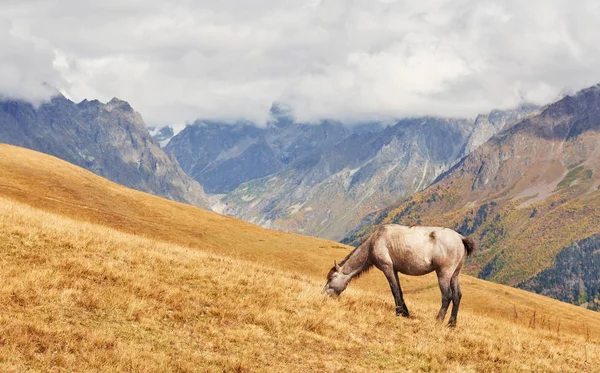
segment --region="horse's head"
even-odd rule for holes
[[[324,292],[331,296],[337,296],[343,292],[347,286],[351,279],[351,276],[343,273],[340,266],[334,261],[334,265],[329,272],[327,276],[327,282],[323,289]]]

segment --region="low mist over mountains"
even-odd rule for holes
[[[398,199],[424,188],[459,156],[469,135],[470,123],[466,120],[448,120],[433,118],[421,118],[410,120],[404,120],[378,131],[352,134],[331,148],[302,158],[286,167],[281,171],[268,177],[245,183],[222,199],[225,213],[276,228],[335,239],[339,239],[365,215]]]
[[[276,173],[295,160],[330,149],[351,132],[341,124],[324,121],[317,124],[295,124],[284,115],[274,115],[275,120],[262,129],[250,123],[228,124],[206,121],[199,121],[187,127],[169,141],[165,148],[165,152],[174,154],[185,172],[203,185],[208,193],[221,194],[231,192],[242,183]],[[272,110],[273,114],[278,114],[276,105]]]
[[[487,115],[481,115],[475,120],[425,117],[401,120],[391,124],[378,122],[349,126],[338,122],[324,121],[313,124],[296,123],[285,111],[275,104],[271,112],[274,119],[264,129],[250,123],[230,124],[200,121],[188,126],[169,141],[165,148],[165,152],[174,154],[184,170],[203,185],[206,191],[218,195],[211,199],[215,210],[268,227],[334,239],[340,239],[367,215],[425,188],[438,176],[464,155],[487,140],[507,123],[511,123],[536,110],[536,106],[526,105],[513,110],[494,111]],[[154,137],[160,142],[163,137]]]
[[[97,100],[89,101],[85,100],[77,104],[60,95],[38,107],[22,101],[0,101],[0,142],[24,147],[50,154],[82,167],[118,183],[143,191],[198,206],[207,207],[204,191],[198,183],[187,176],[174,159],[169,158],[152,139],[139,113],[135,112],[127,102],[115,98],[105,105]]]
[[[395,206],[389,207],[350,234],[344,242],[357,242],[369,230],[371,225],[385,222],[452,226],[475,239],[479,248],[466,270],[483,278],[512,285],[522,284],[526,288],[573,301],[594,306],[600,298],[600,288],[589,280],[589,271],[595,271],[593,276],[600,276],[596,262],[597,251],[588,249],[594,246],[597,240],[579,242],[582,249],[570,245],[600,232],[600,104],[600,86],[594,86],[547,106],[539,113],[504,129],[461,161],[426,190]],[[565,258],[585,258],[589,265],[565,264]],[[551,280],[560,274],[564,281]],[[564,267],[578,268],[572,272]],[[539,272],[551,268],[550,272]]]

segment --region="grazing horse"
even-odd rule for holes
[[[442,297],[442,305],[437,317],[438,322],[443,322],[451,300],[453,304],[451,315],[448,325],[454,328],[462,295],[458,279],[462,267],[466,257],[472,253],[475,247],[473,241],[448,228],[413,226],[402,226],[394,224],[380,225],[372,235],[365,240],[357,247],[339,264],[335,263],[328,275],[324,291],[331,296],[337,296],[343,292],[351,280],[374,266],[384,272],[389,284],[396,304],[396,315],[409,316],[409,312],[403,298],[398,276],[398,272],[407,275],[424,275],[434,271],[437,275]]]

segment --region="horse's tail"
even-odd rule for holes
[[[465,248],[468,257],[469,256],[470,256],[475,249],[475,244],[473,240],[467,237],[464,237],[463,235],[462,240],[463,244]]]

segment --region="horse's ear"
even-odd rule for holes
[[[337,272],[340,272],[341,271],[341,267],[339,266],[335,260],[334,261],[334,266]]]

